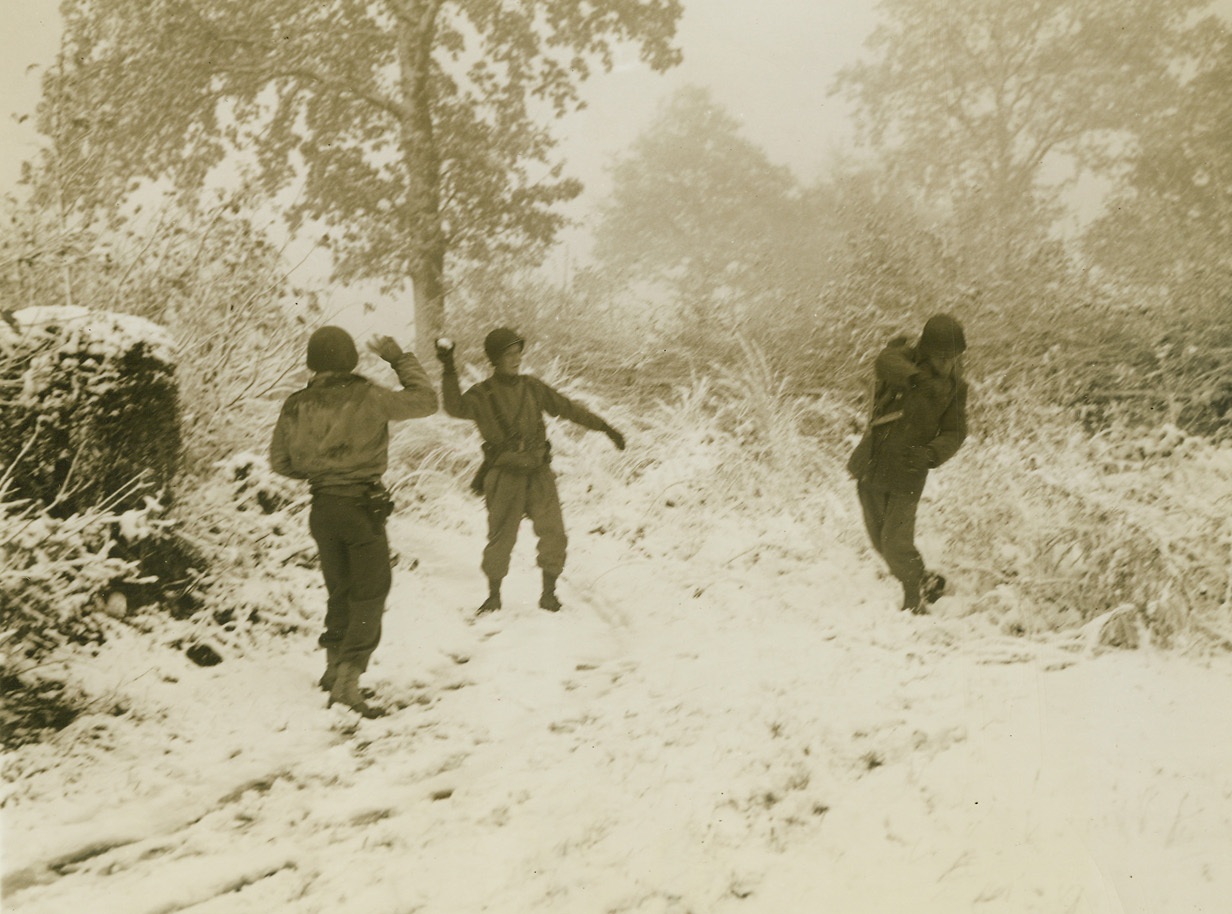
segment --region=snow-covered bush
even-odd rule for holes
[[[273,515],[285,508],[304,505],[306,500],[303,484],[273,472],[266,457],[249,452],[238,452],[220,461],[215,467],[221,475],[222,485],[230,492],[236,510],[240,512],[258,511],[266,515]]]
[[[0,467],[9,477],[12,497],[32,499],[62,515],[97,506],[122,509],[141,505],[148,495],[160,493],[169,486],[180,456],[179,408],[175,376],[174,346],[166,332],[155,324],[132,316],[64,307],[35,307],[11,313],[10,322],[0,323],[0,372]]]
[[[90,508],[66,517],[54,516],[35,504],[14,501],[0,493],[0,626],[4,630],[3,655],[6,670],[17,657],[38,657],[68,642],[81,643],[100,640],[102,614],[125,616],[130,602],[125,587],[148,583],[137,558],[123,555],[143,539],[156,538],[160,532],[155,507],[118,513],[104,508]]]
[[[222,659],[246,651],[254,639],[300,628],[318,607],[304,599],[305,588],[320,585],[315,552],[302,511],[308,500],[293,482],[273,474],[262,456],[238,454],[218,466],[216,475],[187,486],[174,517],[155,500],[125,511],[90,508],[62,518],[32,503],[0,498],[0,625],[6,633],[3,668],[21,668],[18,658],[38,658],[66,644],[101,641],[109,624],[131,624],[189,650]],[[137,612],[154,604],[158,610]]]
[[[267,401],[282,393],[289,374],[302,367],[304,346],[311,326],[321,315],[316,291],[295,288],[289,280],[294,268],[285,261],[276,230],[267,217],[259,217],[225,193],[216,199],[191,202],[166,197],[152,205],[107,212],[116,218],[84,225],[46,212],[36,202],[0,201],[0,309],[63,306],[67,289],[72,302],[143,318],[167,329],[177,344],[175,376],[185,396],[180,403],[181,469],[207,475],[213,463],[237,450],[254,448],[272,420]]]
[[[592,381],[620,381],[635,367],[642,374],[648,363],[659,363],[666,352],[664,323],[656,309],[632,303],[630,294],[615,289],[590,273],[583,274],[567,289],[531,274],[483,264],[462,275],[449,307],[449,335],[457,341],[459,367],[469,362],[486,371],[487,365],[481,343],[487,333],[499,325],[515,328],[527,341],[527,357],[541,364],[551,361],[560,362],[571,375],[583,374]],[[651,367],[652,375],[661,371]]]
[[[195,479],[192,488],[186,488],[177,504],[178,513],[193,520],[182,532],[195,550],[208,557],[210,569],[202,581],[202,603],[187,620],[193,630],[193,641],[209,644],[222,659],[246,651],[253,639],[263,637],[262,633],[294,631],[314,619],[317,604],[304,598],[305,591],[321,586],[314,545],[310,536],[304,511],[310,501],[305,487],[272,472],[265,457],[243,451],[218,463],[210,476]]]
[[[205,644],[220,655],[244,651],[251,638],[263,632],[294,630],[303,624],[314,609],[302,598],[306,584],[319,585],[314,549],[301,511],[308,500],[294,483],[272,473],[263,457],[241,453],[219,465],[218,474],[187,489],[174,517],[152,498],[136,508],[92,507],[62,517],[36,503],[0,494],[0,627],[4,632],[2,672],[21,666],[16,660],[42,657],[64,645],[102,640],[109,619],[155,629],[196,649]],[[136,609],[157,604],[157,613],[138,613]]]
[[[31,308],[9,314],[0,329],[0,377],[0,510],[3,526],[3,571],[0,575],[0,615],[9,634],[9,653],[37,655],[67,642],[98,638],[100,611],[126,618],[130,609],[157,603],[180,615],[190,614],[199,601],[198,586],[206,561],[180,534],[162,496],[169,490],[180,452],[174,349],[166,331],[140,318],[76,308]]]

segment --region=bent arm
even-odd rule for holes
[[[960,383],[957,388],[953,399],[940,418],[938,433],[928,445],[934,456],[934,466],[939,466],[951,458],[961,446],[967,436],[966,409],[967,385]]]
[[[891,391],[900,392],[910,388],[912,379],[919,373],[919,369],[911,355],[908,340],[903,336],[892,341],[879,353],[875,361],[875,374],[878,382],[887,386]]]
[[[379,388],[380,396],[388,419],[395,421],[426,417],[436,413],[438,406],[438,399],[425,371],[415,356],[410,353],[403,353],[399,359],[391,365],[404,389],[395,391]]]
[[[294,470],[287,443],[288,430],[287,426],[289,421],[284,407],[275,426],[271,441],[269,452],[269,462],[272,470],[281,475],[296,479],[306,479],[305,475]]]
[[[475,417],[470,403],[462,394],[457,373],[450,365],[443,370],[441,388],[443,404],[447,414],[455,418],[466,419],[474,419]]]

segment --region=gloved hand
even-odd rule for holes
[[[442,337],[435,340],[435,353],[437,358],[448,371],[454,369],[454,355],[455,345],[452,340],[446,337]]]
[[[368,344],[368,348],[382,359],[392,365],[397,363],[405,353],[398,343],[390,336],[377,335]]]
[[[625,438],[622,434],[610,426],[607,426],[603,431],[611,440],[617,450],[623,451],[626,446]]]
[[[935,466],[936,462],[935,454],[930,446],[911,446],[906,449],[905,456],[905,462],[908,469],[914,472],[921,472]]]

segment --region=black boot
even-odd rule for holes
[[[326,646],[326,668],[319,682],[320,688],[324,691],[331,691],[337,676],[338,667],[340,662],[340,648],[333,646]]]
[[[925,615],[929,613],[927,603],[921,595],[920,584],[918,581],[914,586],[909,586],[904,583],[904,595],[901,610],[917,615]]]
[[[555,590],[557,575],[545,571],[543,574],[543,588],[541,597],[539,603],[540,608],[552,612],[557,612],[563,607],[556,595]]]
[[[336,703],[343,704],[367,719],[373,719],[383,715],[383,710],[367,704],[359,690],[359,678],[361,674],[359,667],[352,663],[342,662],[338,666],[335,680],[331,689],[327,708]]]
[[[921,595],[924,603],[929,604],[936,602],[944,593],[947,584],[945,577],[935,572],[925,571],[921,581]]]
[[[502,605],[501,600],[501,581],[497,579],[489,579],[489,595],[476,611],[477,616],[484,615],[501,609]]]

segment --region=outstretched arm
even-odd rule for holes
[[[540,380],[532,378],[531,382],[535,385],[538,403],[544,411],[551,415],[569,420],[588,429],[600,431],[607,435],[619,450],[625,450],[625,438],[603,419],[582,405],[564,396]]]

